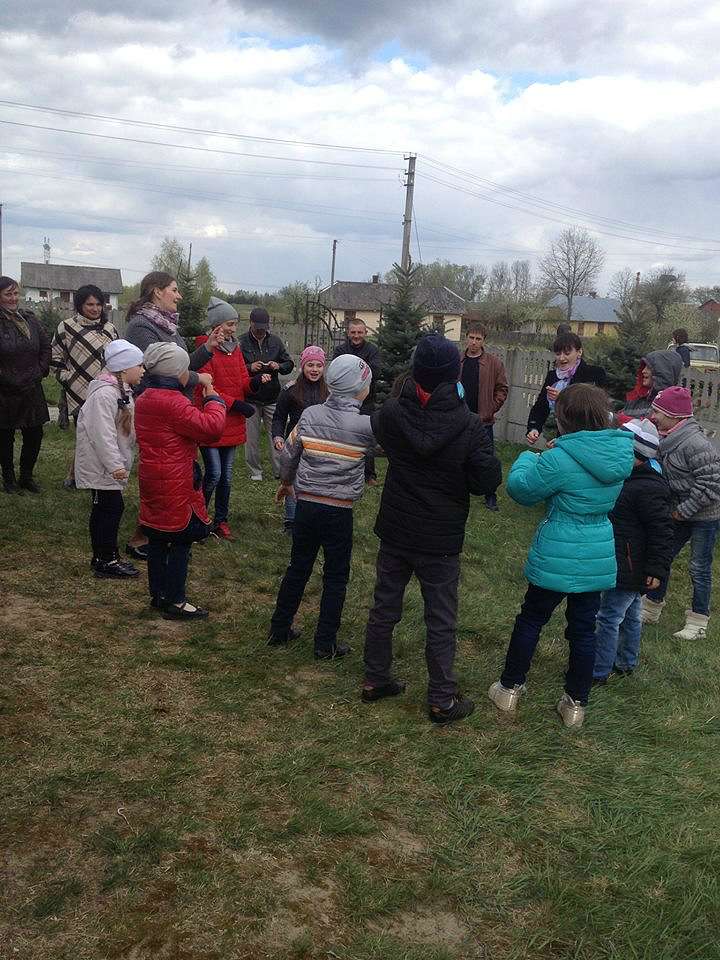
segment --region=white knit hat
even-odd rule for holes
[[[149,345],[144,354],[144,363],[147,373],[158,376],[165,376],[179,378],[189,367],[189,353],[174,342],[157,342]]]
[[[118,339],[109,343],[105,348],[105,366],[108,371],[115,373],[126,370],[139,365],[143,364],[143,353],[139,348],[127,341],[122,339]]]
[[[656,427],[650,420],[645,419],[634,419],[622,425],[622,428],[630,432],[634,435],[634,450],[636,457],[646,460],[657,457],[660,437]]]

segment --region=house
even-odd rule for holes
[[[720,302],[712,297],[701,304],[697,309],[707,318],[712,318],[720,321]]]
[[[395,284],[380,282],[379,275],[374,275],[371,282],[338,281],[321,292],[320,297],[333,311],[339,324],[354,319],[363,320],[371,332],[377,331],[384,306],[392,302],[397,288]],[[465,311],[466,303],[462,297],[445,287],[419,288],[415,296],[415,303],[425,309],[424,321],[428,327],[441,327],[448,338],[459,342],[461,335],[461,318]]]
[[[594,292],[587,295],[574,296],[570,321],[571,330],[580,336],[591,337],[600,334],[615,336],[621,320],[619,314],[621,307],[621,301],[617,299],[598,297]],[[554,334],[558,323],[566,320],[567,303],[563,295],[558,294],[548,301],[547,308],[558,308],[562,313],[562,320],[554,321],[544,319],[541,333]]]
[[[63,304],[71,305],[73,293],[86,284],[92,284],[100,288],[106,296],[106,301],[112,309],[118,309],[118,298],[123,288],[120,269],[40,263],[22,262],[20,283],[26,302],[47,302],[58,300]]]

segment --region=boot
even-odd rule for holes
[[[34,494],[38,494],[41,492],[39,487],[34,480],[31,473],[23,472],[21,471],[18,483],[18,486],[24,490]]]
[[[642,600],[641,621],[644,624],[658,624],[665,602],[661,601],[657,602],[652,600],[647,596],[643,596]]]
[[[13,472],[3,473],[3,488],[6,494],[22,494],[22,490],[18,484],[16,478],[14,471]]]
[[[676,638],[683,640],[691,640],[704,638],[708,629],[709,616],[702,615],[687,609],[685,624],[683,628],[672,635]]]
[[[582,726],[585,714],[585,707],[579,702],[574,700],[565,692],[557,705],[557,711],[567,728],[578,728]]]
[[[516,712],[519,699],[526,689],[525,685],[515,685],[512,689],[504,687],[499,680],[492,684],[488,691],[488,696],[498,709],[504,712]]]

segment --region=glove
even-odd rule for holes
[[[254,405],[241,400],[236,399],[232,404],[230,408],[230,413],[241,414],[247,418],[253,416],[257,410]]]

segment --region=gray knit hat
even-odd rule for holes
[[[144,365],[147,373],[151,375],[173,377],[178,378],[189,369],[189,354],[180,346],[172,342],[157,342],[149,345],[144,354]]]
[[[637,458],[643,460],[651,459],[657,456],[659,444],[659,434],[654,424],[649,419],[633,419],[622,425],[622,429],[632,433],[634,437],[634,453]]]
[[[329,391],[335,395],[352,397],[361,392],[364,387],[370,385],[372,377],[371,369],[366,362],[353,354],[346,354],[338,357],[327,367],[325,377]]]
[[[208,329],[213,329],[219,325],[228,321],[238,320],[238,315],[234,308],[227,302],[217,297],[210,297],[207,310],[207,325]]]

